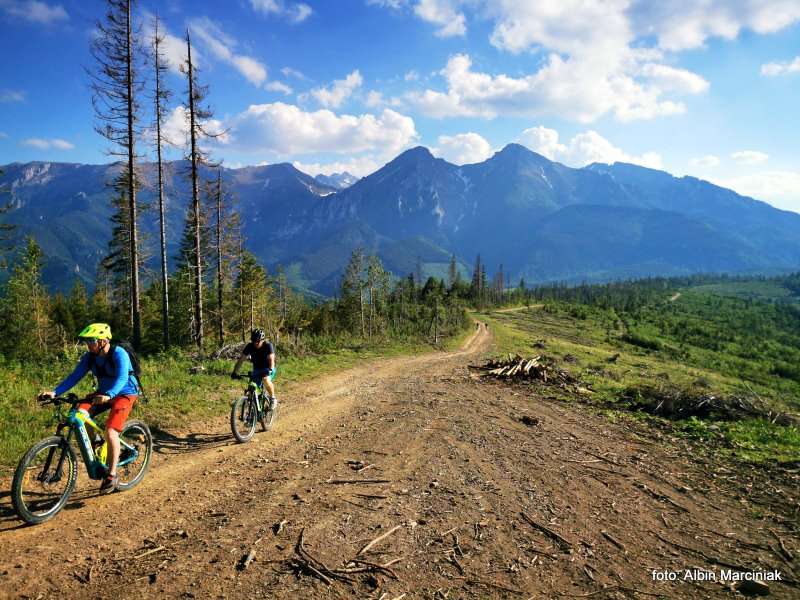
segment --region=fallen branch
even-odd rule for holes
[[[345,498],[341,498],[343,501],[354,506],[374,512],[378,510],[378,509],[370,507],[366,505],[351,501]]]
[[[357,552],[356,556],[360,556],[366,552],[375,545],[402,527],[401,525],[397,525],[388,531],[369,542],[364,546]]]
[[[621,543],[611,536],[611,534],[602,529],[601,534],[616,547],[626,553],[625,547]]]
[[[352,579],[329,569],[326,565],[309,553],[304,546],[304,529],[302,529],[295,547],[295,552],[300,559],[295,559],[295,564],[301,568],[305,569],[313,575],[319,578],[328,585],[332,585],[334,579],[338,579],[349,583],[353,583]]]
[[[572,550],[573,544],[554,531],[535,521],[525,513],[521,512],[520,514],[524,520],[537,529],[541,531],[559,543],[564,551]]]
[[[491,587],[512,593],[519,594],[523,594],[523,591],[512,588],[507,587],[493,582],[477,578],[465,578],[465,583],[470,584],[476,584]]]
[[[167,548],[164,546],[159,546],[157,547],[149,550],[133,557],[134,560],[137,560],[152,554],[165,550]]]
[[[589,597],[617,590],[626,591],[632,593],[650,596],[664,596],[664,593],[655,593],[639,590],[638,589],[620,585],[615,585],[607,587],[592,592],[580,594],[574,594],[562,592],[556,592],[559,596],[578,597]]]
[[[381,479],[329,479],[324,483],[331,484],[376,484],[391,483],[391,480]]]
[[[675,547],[695,554],[700,556],[709,562],[717,565],[730,568],[742,572],[753,572],[752,568],[729,562],[719,558],[705,554],[703,551],[683,545],[665,538],[656,532],[653,533],[663,542],[671,545]]]
[[[794,558],[790,551],[786,547],[783,541],[773,529],[769,529],[770,533],[775,537],[779,544],[782,553],[787,560],[792,561],[794,560]]]
[[[684,507],[673,500],[668,496],[649,487],[645,484],[637,481],[633,482],[634,486],[639,488],[647,492],[657,499],[666,501],[677,508],[684,512],[688,513],[691,511]]]

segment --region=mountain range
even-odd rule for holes
[[[654,275],[677,275],[701,272],[770,272],[800,268],[800,216],[692,177],[675,177],[665,172],[623,163],[590,165],[576,169],[552,161],[517,144],[510,144],[484,162],[458,166],[435,157],[424,146],[407,150],[373,174],[358,180],[348,174],[309,176],[287,163],[222,170],[225,188],[237,199],[247,245],[271,271],[281,263],[294,286],[328,295],[334,292],[350,253],[357,245],[380,256],[388,269],[400,276],[413,272],[420,261],[424,275],[444,276],[452,254],[466,276],[479,253],[490,274],[501,265],[515,283],[521,276],[529,283],[549,281],[598,281]],[[110,237],[111,193],[108,186],[119,166],[33,162],[5,164],[0,182],[9,192],[12,208],[4,217],[18,226],[17,235],[34,235],[46,254],[45,280],[53,288],[66,289],[76,276],[91,284]],[[177,249],[189,196],[185,162],[168,163],[168,226],[171,256]],[[154,165],[144,164],[141,200],[154,206]],[[157,234],[155,210],[143,211],[142,228],[155,253]]]

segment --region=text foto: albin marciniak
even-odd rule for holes
[[[752,572],[743,572],[730,569],[723,569],[718,572],[694,568],[676,571],[658,570],[652,570],[651,573],[652,580],[657,581],[707,581],[736,582],[748,580],[753,581],[782,581],[781,573],[776,570]]]

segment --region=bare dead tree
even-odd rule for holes
[[[189,129],[189,158],[191,172],[192,208],[195,230],[194,234],[195,246],[194,252],[195,306],[194,322],[195,326],[193,336],[197,346],[202,350],[204,333],[203,308],[203,279],[201,239],[201,212],[199,182],[199,169],[202,165],[213,167],[218,166],[211,163],[206,152],[199,146],[202,140],[221,136],[225,132],[210,132],[206,127],[213,116],[212,111],[205,104],[208,93],[208,86],[199,86],[197,79],[197,72],[192,60],[190,32],[186,30],[187,58],[182,68],[187,77],[188,85],[187,101],[184,107],[187,113]]]
[[[221,168],[218,172],[215,193],[216,191],[216,251],[217,273],[217,312],[218,338],[220,349],[224,344],[224,316],[223,293],[224,288],[223,267],[223,208],[222,175]]]
[[[171,91],[164,86],[163,77],[167,69],[162,49],[165,36],[159,32],[160,18],[156,15],[153,19],[153,36],[151,49],[154,69],[154,83],[155,87],[153,96],[155,115],[155,143],[157,155],[158,185],[158,197],[160,237],[162,303],[162,331],[164,348],[168,348],[170,344],[169,319],[169,293],[166,239],[164,180],[162,152],[162,146],[165,140],[162,135],[162,122],[167,116],[168,104],[171,97]]]
[[[141,330],[138,232],[137,215],[136,139],[139,134],[139,105],[136,98],[143,86],[138,74],[139,48],[134,36],[131,11],[133,0],[107,0],[107,10],[104,20],[97,22],[97,33],[91,44],[91,53],[96,62],[95,71],[89,71],[91,81],[92,101],[97,122],[95,130],[112,144],[109,154],[123,158],[125,163],[122,179],[125,183],[128,209],[130,277],[129,281],[132,323],[132,342],[136,348],[141,345]]]

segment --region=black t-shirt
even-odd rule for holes
[[[254,371],[269,370],[269,355],[274,353],[274,348],[271,342],[266,341],[260,348],[256,348],[252,342],[247,344],[243,350],[243,354],[251,358]]]

